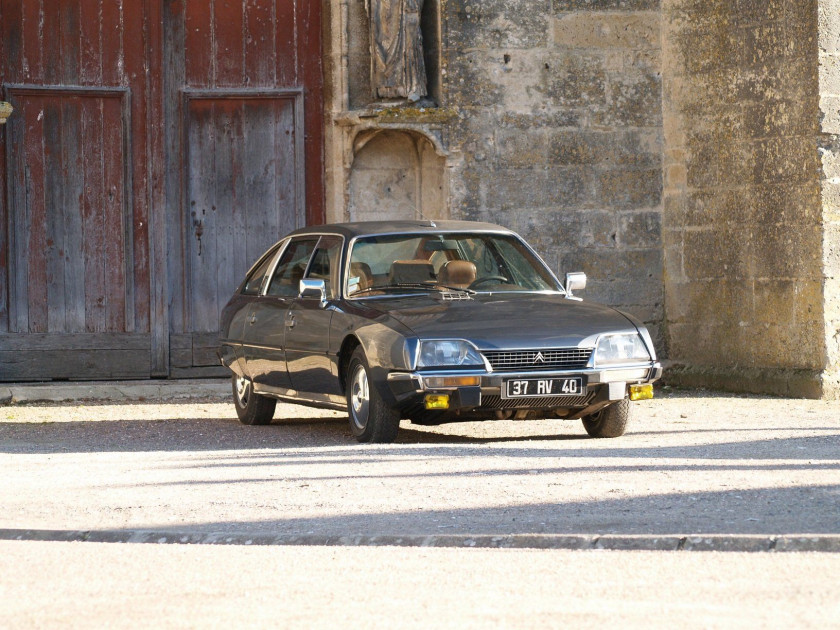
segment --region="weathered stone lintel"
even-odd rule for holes
[[[662,382],[664,384],[681,387],[701,387],[714,390],[753,394],[766,394],[797,398],[822,399],[840,399],[840,380],[837,376],[827,371],[778,368],[732,368],[713,366],[688,365],[666,361]]]

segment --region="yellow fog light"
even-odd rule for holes
[[[447,410],[449,407],[449,395],[433,394],[425,395],[425,408],[428,410]]]
[[[644,385],[631,385],[629,388],[629,397],[631,401],[644,400],[652,399],[654,396],[652,384],[646,384]]]
[[[425,378],[425,382],[428,388],[456,387],[475,386],[480,385],[480,376],[453,376],[451,377],[431,377]]]

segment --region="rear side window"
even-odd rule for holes
[[[294,297],[299,295],[299,284],[304,275],[318,239],[317,238],[293,240],[285,250],[278,263],[268,288],[266,295],[288,297]]]
[[[276,247],[271,252],[266,255],[262,261],[248,278],[241,293],[248,295],[259,295],[264,278],[276,253]]]

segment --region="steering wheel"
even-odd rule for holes
[[[504,283],[508,282],[508,278],[500,275],[491,275],[489,276],[485,276],[477,279],[470,284],[468,288],[473,289],[487,282],[492,281],[502,282]]]

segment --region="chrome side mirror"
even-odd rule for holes
[[[586,288],[587,278],[586,273],[580,272],[571,272],[565,274],[565,289],[568,296],[572,297],[574,291],[581,291]]]
[[[326,304],[326,287],[324,279],[301,279],[299,286],[299,294],[302,299],[318,299],[322,307]]]

